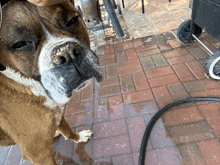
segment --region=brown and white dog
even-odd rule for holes
[[[98,59],[96,55],[89,49],[90,44],[87,30],[81,15],[75,8],[71,2],[66,2],[61,4],[45,7],[38,7],[24,0],[12,0],[3,7],[2,12],[2,21],[0,31],[1,40],[0,45],[0,145],[7,145],[18,144],[21,150],[23,158],[28,160],[35,165],[55,165],[56,163],[52,147],[53,143],[53,138],[57,130],[65,137],[76,142],[84,142],[88,140],[93,132],[86,130],[79,133],[73,133],[62,115],[63,107],[70,99],[73,91],[77,91],[81,89],[94,77],[99,83],[102,78],[99,68]]]

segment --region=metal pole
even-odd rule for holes
[[[205,45],[193,34],[191,35],[204,47],[212,56],[213,52]]]
[[[105,7],[109,15],[110,19],[111,20],[117,36],[119,37],[123,37],[124,35],[123,31],[121,27],[115,12],[110,0],[103,0]]]

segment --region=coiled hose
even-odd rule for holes
[[[176,101],[167,105],[161,109],[152,117],[147,126],[144,134],[143,137],[140,150],[139,156],[139,160],[138,165],[144,165],[145,161],[145,155],[147,147],[147,145],[150,135],[150,133],[154,125],[160,116],[170,108],[184,103],[199,101],[209,101],[220,102],[220,98],[214,97],[191,97],[193,98],[188,98]]]

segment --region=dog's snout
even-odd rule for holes
[[[58,47],[53,51],[52,56],[52,60],[55,65],[60,65],[70,60],[73,60],[80,55],[84,54],[83,53],[83,49],[80,45],[72,43],[66,43]]]
[[[53,63],[57,65],[61,65],[61,64],[65,63],[65,62],[70,60],[70,58],[68,54],[69,53],[64,52],[66,53],[63,52],[63,53],[54,54],[52,57],[52,59]]]
[[[77,57],[82,54],[83,54],[82,46],[81,48],[79,45],[75,45],[73,49],[73,54],[76,58]]]

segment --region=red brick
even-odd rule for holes
[[[216,138],[216,137],[213,131],[210,127],[208,123],[204,120],[204,121],[194,123],[190,123],[186,124],[178,125],[170,127],[166,127],[166,129],[169,134],[172,138],[175,145],[179,146],[184,144],[189,145],[190,143],[194,143],[200,141]]]
[[[100,122],[109,121],[109,115],[108,106],[108,102],[107,98],[98,98],[100,99],[95,99],[94,108],[94,123]]]
[[[213,52],[217,52],[218,50],[218,49],[209,43],[204,44],[207,46],[205,47],[207,47]],[[199,47],[209,54],[211,54],[201,45],[199,45]]]
[[[150,89],[149,84],[145,75],[144,72],[138,72],[140,73],[133,74],[133,77],[136,89],[138,90],[149,89],[149,87]]]
[[[207,58],[206,59],[210,56],[206,53],[205,54],[205,50],[204,52],[201,48],[194,46],[190,46],[186,48],[196,57],[196,59],[200,60],[203,59]]]
[[[101,97],[107,96],[116,95],[121,93],[120,86],[118,85],[113,85],[115,86],[111,86],[99,89],[98,92],[98,96]]]
[[[219,139],[220,135],[220,118],[210,118],[206,119],[210,126],[213,130],[215,134]]]
[[[70,127],[73,127],[85,125],[92,124],[93,120],[93,111],[88,111],[90,112],[83,112],[70,115],[66,116],[65,117],[66,120]]]
[[[121,95],[117,95],[117,96],[108,97],[109,107],[109,112],[110,120],[114,120],[121,119],[125,118],[125,114],[124,109],[122,97]]]
[[[100,66],[104,66],[111,65],[116,63],[116,61],[113,57],[112,59],[104,60],[103,60],[99,62]]]
[[[171,46],[173,48],[182,47],[183,46],[180,41],[179,41],[175,39],[176,40],[169,40],[168,42]]]
[[[126,117],[130,117],[141,116],[145,114],[150,114],[154,113],[158,111],[158,107],[155,101],[147,101],[138,103],[130,104],[125,104],[124,106]]]
[[[150,79],[149,80],[150,86],[153,87],[157,87],[166,85],[171,84],[179,83],[179,81],[178,77],[174,74],[169,74],[171,75],[167,75],[163,76]]]
[[[159,165],[158,159],[156,154],[156,150],[149,150],[146,152],[145,159],[146,160],[148,161],[145,161],[145,165]],[[133,157],[135,165],[138,165],[139,157],[139,155],[140,157],[139,152],[134,152],[133,155]]]
[[[93,82],[90,84],[82,90],[81,100],[89,100],[93,99],[93,89],[94,83]]]
[[[133,80],[131,75],[124,75],[126,76],[122,76],[121,75],[120,80],[122,91],[122,93],[134,92],[135,90],[135,88]]]
[[[79,102],[81,99],[81,92],[83,91],[78,91],[80,92],[72,92],[72,96],[70,101],[67,103],[70,104],[75,102]]]
[[[179,57],[190,55],[190,54],[187,50],[186,48],[177,48],[173,50],[164,51],[163,53],[164,55],[167,59]]]
[[[208,90],[195,92],[192,92],[190,95],[193,97],[220,97],[220,89],[212,89]]]
[[[154,129],[151,134],[150,137],[151,144],[153,149],[156,149],[168,147],[174,147],[174,145],[173,141],[165,129],[165,127],[164,127],[160,129]]]
[[[194,61],[197,60],[191,55],[186,55],[184,56],[171,58],[167,59],[170,65],[174,65],[178,64],[183,63]]]
[[[114,156],[112,157],[112,161],[114,165],[134,165],[133,157],[132,154],[124,154],[126,155],[122,155]]]
[[[186,64],[197,79],[199,79],[206,78],[205,73],[206,73],[205,68],[197,61],[193,61],[195,62],[187,62]]]
[[[140,63],[139,59],[132,59],[134,60],[130,60],[124,61],[124,62],[119,64],[118,68],[120,68],[121,70],[121,68],[133,66],[140,65]]]
[[[220,116],[220,111],[217,105],[217,104],[212,103],[210,104],[202,105],[198,106],[199,110],[200,110],[202,115],[203,115],[205,119],[210,119],[219,118]]]
[[[104,66],[100,66],[100,69],[103,79],[106,79],[107,75],[106,74],[106,67]]]
[[[160,50],[164,50],[171,49],[171,45],[170,47],[169,43],[157,43],[157,44],[160,49]]]
[[[109,54],[114,53],[114,45],[112,44],[108,45],[106,45],[105,48],[105,54]]]
[[[87,100],[89,101],[78,102],[71,104],[68,105],[66,110],[65,115],[67,115],[79,112],[88,111],[94,110],[93,109],[93,101],[91,100]]]
[[[146,152],[146,154],[145,161],[145,165],[162,165],[160,164],[169,165],[181,165],[181,159],[178,152],[175,147],[166,147],[168,148],[163,148],[154,150],[150,150]],[[136,165],[138,165],[138,158],[139,156],[137,152],[136,151],[133,155],[134,160],[135,164]]]
[[[141,38],[137,39],[136,38],[133,42],[135,48],[137,48],[143,46],[144,43],[143,42]]]
[[[181,83],[176,84],[168,85],[168,88],[171,94],[173,99],[176,100],[184,99],[185,98],[189,98],[190,96],[187,92],[187,91]]]
[[[118,136],[101,139],[94,139],[93,142],[93,152],[95,160],[97,158],[112,156],[114,155],[127,154],[131,152],[129,139],[128,135],[121,135],[123,136]]]
[[[164,32],[163,34],[166,38],[168,40],[176,39],[176,38],[173,34],[172,32]]]
[[[188,143],[190,144],[182,145],[177,146],[177,148],[180,154],[181,158],[182,164],[199,165],[206,165],[206,163],[199,149],[199,148],[196,143]]]
[[[120,51],[122,52],[119,52],[115,54],[116,56],[116,60],[118,63],[119,64],[126,62],[128,60],[127,56],[126,56],[124,51]]]
[[[211,140],[207,141],[203,141],[197,142],[197,144],[199,147],[201,151],[202,155],[203,155],[207,165],[219,165],[220,163],[220,145],[219,141],[214,140]]]
[[[189,81],[194,80],[196,79],[192,73],[189,69],[185,64],[177,64],[179,65],[174,65],[172,66],[174,70],[180,79],[180,80],[184,82],[185,81]]]
[[[136,92],[123,94],[124,102],[127,104],[132,103],[145,101],[149,100],[153,100],[154,98],[152,93],[151,90],[141,90],[143,91],[138,91]]]
[[[143,117],[139,116],[140,117],[128,118],[127,120],[127,124],[130,137],[132,151],[134,152],[139,151],[141,145],[142,139],[145,129],[145,123]]]
[[[106,76],[107,78],[116,77],[118,76],[118,68],[117,64],[112,65],[106,66]]]
[[[93,125],[93,130],[94,134],[93,137],[94,139],[99,138],[104,138],[113,136],[124,135],[128,133],[127,129],[126,122],[125,120],[116,120],[114,121],[105,122],[101,123],[97,123]]]
[[[151,57],[153,61],[157,68],[159,68],[169,66],[169,64],[163,54],[159,53],[161,54],[152,55]]]
[[[134,41],[131,40],[123,42],[123,50],[130,49],[134,47],[133,42]]]
[[[194,122],[203,121],[204,119],[203,117],[196,107],[194,106],[195,107],[179,108],[174,108],[166,112],[163,116],[165,123],[168,126],[170,126],[182,124]]]
[[[215,133],[217,137],[220,137],[220,111],[217,105],[215,104],[204,104],[206,105],[201,105],[198,107],[200,110],[202,114],[205,118]]]
[[[123,46],[123,42],[119,42],[115,44],[114,43],[114,48],[121,47]]]
[[[135,49],[128,49],[130,50],[126,50],[125,53],[128,59],[128,60],[137,59],[138,59],[138,56]]]
[[[102,46],[98,47],[95,51],[95,52],[98,56],[98,57],[106,54],[105,51],[105,46]]]
[[[184,83],[184,84],[189,92],[196,92],[200,91],[207,90],[215,88],[219,88],[219,84],[217,82],[210,79],[200,79],[202,80],[198,80],[187,82]]]
[[[135,65],[128,67],[119,68],[118,71],[118,72],[120,76],[123,75],[130,74],[143,71],[141,65],[139,64],[140,65]]]
[[[154,49],[152,49],[145,51],[139,52],[138,55],[140,57],[144,57],[157,54],[161,53],[160,49],[158,48]]]
[[[105,60],[114,59],[115,57],[115,55],[113,54],[105,54],[107,55],[99,56],[99,60],[100,62]]]
[[[173,100],[171,96],[169,91],[168,90],[166,86],[164,86],[155,88],[152,89],[154,94],[159,106],[159,108],[161,108],[166,105],[172,102],[173,102]]]
[[[148,78],[160,77],[161,76],[172,74],[174,73],[173,69],[169,66],[168,67],[158,68],[153,69],[146,71],[145,72]]]
[[[155,66],[154,62],[150,56],[147,57],[141,58],[140,57],[140,61],[142,65],[142,66],[145,71],[148,70],[155,68],[157,67]]]
[[[136,50],[138,52],[147,51],[148,50],[157,48],[157,45],[155,44],[151,44],[153,45],[143,46],[137,47]]]
[[[115,85],[119,84],[119,82],[118,77],[111,77],[113,78],[104,79],[101,83],[97,84],[99,83],[96,84],[96,88],[106,87]]]

